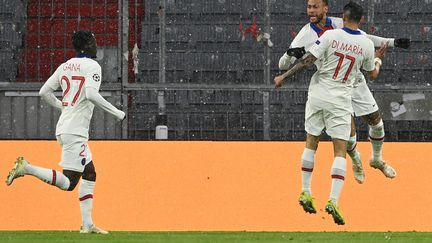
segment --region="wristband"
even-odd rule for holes
[[[375,56],[374,63],[378,63],[381,67],[382,65],[382,60],[380,58],[376,57]]]

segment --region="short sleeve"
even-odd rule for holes
[[[99,64],[97,63],[95,63],[91,65],[87,71],[87,74],[85,84],[85,88],[90,87],[94,88],[99,91],[102,79],[101,68]]]
[[[306,38],[307,29],[309,24],[304,26],[303,27],[300,31],[295,37],[293,41],[291,43],[290,48],[295,48],[304,47],[308,41]]]
[[[368,45],[368,47],[365,58],[362,65],[362,69],[366,71],[373,71],[375,68],[375,63],[374,61],[375,57],[373,44],[370,40],[370,45]]]
[[[309,51],[312,55],[313,55],[318,59],[320,59],[328,49],[329,45],[330,47],[331,39],[331,31],[327,31],[317,40]]]

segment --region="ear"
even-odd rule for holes
[[[327,15],[329,8],[328,6],[324,6],[324,13]]]
[[[345,14],[342,14],[342,18],[344,22],[347,21],[347,16],[346,18]]]

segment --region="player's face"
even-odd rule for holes
[[[315,23],[316,24],[318,23],[324,18],[328,11],[328,6],[326,6],[322,0],[308,0],[307,7],[307,14],[309,18],[311,23]]]

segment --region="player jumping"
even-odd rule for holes
[[[315,162],[315,154],[318,147],[319,137],[325,127],[327,135],[332,137],[334,151],[334,159],[331,171],[332,183],[330,198],[325,207],[326,212],[331,214],[336,224],[343,225],[345,221],[338,207],[339,197],[343,187],[346,173],[346,156],[347,142],[350,136],[352,107],[351,102],[351,95],[353,84],[358,76],[361,68],[367,71],[370,79],[374,79],[378,76],[382,58],[387,47],[385,43],[374,55],[374,44],[358,29],[363,13],[362,7],[353,1],[344,6],[343,17],[343,23],[345,27],[341,29],[328,30],[316,41],[302,60],[284,74],[273,79],[276,87],[281,87],[285,79],[315,64],[319,68],[311,78],[305,112],[305,129],[307,133],[306,146],[302,155],[302,190],[299,201],[305,211],[312,213],[317,213],[311,191],[311,178]]]
[[[372,157],[370,161],[370,166],[377,169],[381,170],[386,177],[393,178],[396,176],[396,171],[382,159],[382,149],[384,138],[384,125],[375,100],[367,85],[366,81],[362,73],[359,73],[355,81],[352,97],[352,102],[354,114],[361,117],[369,126],[369,136],[372,146]],[[304,26],[294,39],[286,53],[279,59],[279,68],[282,70],[287,70],[291,64],[302,57],[313,45],[320,35],[322,35],[326,30],[333,29],[339,29],[343,27],[343,21],[341,18],[327,17],[328,7],[328,0],[309,0],[307,6],[307,14],[311,22]],[[354,118],[352,118],[352,128],[350,137],[348,143],[347,151],[353,162],[353,170],[355,178],[358,183],[364,183],[364,172],[359,152],[357,151],[356,146],[357,145]],[[394,39],[390,38],[384,38],[365,34],[367,33],[361,32],[374,42],[374,46],[379,47],[383,43],[388,43],[388,46],[393,47],[408,48],[410,45],[410,40],[405,38]]]

